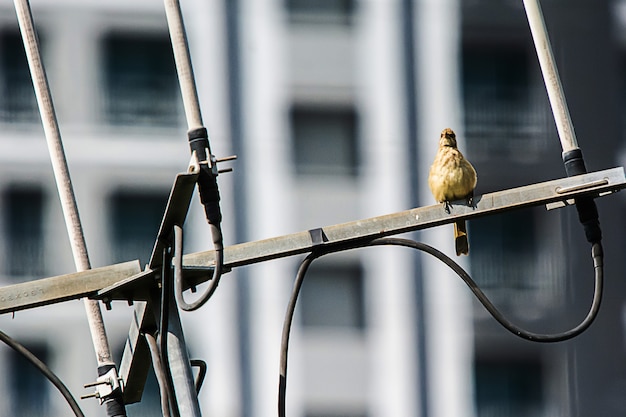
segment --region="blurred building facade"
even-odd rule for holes
[[[238,154],[234,173],[220,176],[226,244],[230,245],[433,204],[425,182],[442,127],[454,127],[462,149],[479,171],[478,194],[564,176],[558,141],[521,2],[486,0],[220,0],[182,2],[203,114],[217,156]],[[606,250],[606,296],[598,321],[581,338],[551,346],[521,341],[498,326],[457,277],[433,259],[399,248],[369,248],[333,255],[314,262],[303,288],[290,347],[287,414],[304,417],[443,416],[559,416],[622,415],[626,409],[622,394],[626,387],[623,263],[623,196],[599,200]],[[162,3],[156,2],[44,0],[32,4],[93,267],[138,258],[146,264],[175,173],[185,170],[188,159],[184,118]],[[0,285],[73,272],[71,254],[12,4],[0,2]],[[574,210],[548,212],[539,207],[470,221],[471,256],[460,260],[492,300],[515,322],[536,331],[555,332],[573,326],[583,318],[591,298],[592,265]],[[207,360],[209,372],[200,397],[204,415],[257,417],[276,415],[279,346],[283,318],[299,259],[291,258],[240,268],[224,276],[216,296],[199,312],[182,314],[191,356]],[[590,171],[623,164],[622,82],[626,14],[623,0],[543,0],[545,16],[580,143]],[[95,363],[82,304],[76,301],[0,317],[0,328],[31,348],[58,373],[77,397],[84,392],[82,385],[95,379]],[[45,381],[6,347],[0,347],[0,389],[9,400],[0,402],[1,416],[67,416],[66,405]],[[211,249],[207,228],[197,201],[193,202],[185,228],[186,253]],[[119,355],[128,331],[131,307],[115,304],[104,315],[113,350]],[[409,236],[453,254],[451,227],[440,227]],[[158,393],[151,378],[143,402],[129,407],[129,416],[159,415]],[[87,415],[105,415],[95,402],[81,401]]]

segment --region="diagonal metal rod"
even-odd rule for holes
[[[176,65],[187,123],[190,130],[203,127],[202,119],[191,59],[180,4],[178,0],[164,0],[166,14]]]
[[[539,0],[523,0],[531,32],[551,106],[562,147],[564,153],[578,148],[578,145],[570,115],[549,39],[544,19],[539,2]]]
[[[48,82],[42,61],[30,7],[28,0],[14,0],[15,8],[29,66],[51,159],[52,165],[74,259],[77,271],[84,271],[90,269],[90,263],[67,164]],[[84,299],[85,307],[97,359],[98,365],[109,365],[113,362],[98,301]]]

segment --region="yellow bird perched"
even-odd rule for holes
[[[444,203],[446,211],[450,211],[450,202],[456,200],[467,199],[469,205],[473,204],[473,192],[477,183],[477,175],[475,169],[457,148],[456,136],[452,129],[446,128],[441,133],[438,151],[430,169],[428,181],[431,191],[437,202]],[[469,254],[469,245],[465,221],[461,220],[454,223],[455,246],[457,255]]]

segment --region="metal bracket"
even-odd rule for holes
[[[81,396],[81,399],[94,398],[100,399],[99,400],[102,405],[105,398],[110,397],[115,391],[120,390],[123,392],[123,381],[117,375],[116,369],[113,368],[103,375],[97,378],[96,382],[89,383],[84,385],[84,388],[96,387],[96,392]]]

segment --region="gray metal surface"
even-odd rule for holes
[[[174,225],[178,225],[182,227],[185,221],[194,191],[198,175],[198,171],[191,173],[179,173],[176,177],[171,191],[168,200],[164,216],[162,220],[149,263],[149,269],[156,269],[162,265],[162,251],[168,240],[172,237]]]
[[[141,272],[138,260],[127,262],[99,268],[58,276],[41,279],[8,286],[0,287],[0,314],[51,304],[92,295],[104,286],[108,286]]]
[[[151,365],[150,358],[149,348],[143,334],[146,333],[154,334],[156,331],[156,324],[151,304],[147,302],[137,302],[134,306],[134,314],[130,327],[128,337],[125,344],[124,351],[119,368],[119,375],[125,383],[125,387],[123,393],[125,404],[131,404],[141,401],[146,379]]]
[[[167,345],[169,363],[176,397],[181,416],[196,417],[201,416],[194,380],[191,368],[182,326],[179,314],[178,309],[173,301],[171,300],[168,324]]]
[[[441,204],[416,208],[401,212],[320,228],[326,244],[343,244],[424,229],[454,222],[459,219],[468,219],[513,209],[550,204],[552,209],[556,202],[565,202],[581,195],[601,196],[625,188],[626,184],[623,167],[606,170],[486,194],[474,197],[474,207],[469,207],[465,201],[452,202],[449,214]],[[311,251],[315,245],[310,231],[304,231],[298,233],[225,247],[225,267],[231,268]],[[214,255],[212,251],[205,251],[184,256],[184,264],[188,269],[197,266],[209,266],[213,263]]]
[[[324,238],[326,244],[344,244],[433,227],[453,222],[458,219],[466,219],[524,207],[547,205],[551,208],[566,205],[568,201],[583,195],[602,196],[626,188],[626,180],[623,167],[612,169],[485,194],[474,198],[474,207],[470,207],[464,202],[453,202],[449,214],[441,204],[411,209],[406,211],[320,228],[315,232]],[[87,271],[13,285],[0,288],[0,313],[15,311],[87,296],[95,298],[124,299],[129,296],[120,287],[123,280],[130,286],[136,286],[134,276],[143,280],[150,271],[141,272],[137,260]],[[288,235],[225,247],[225,267],[231,268],[311,251],[316,244],[310,231],[304,231]],[[214,257],[213,250],[184,255],[185,269],[194,274],[195,284],[209,279]],[[107,287],[115,288],[116,297],[112,297],[113,291],[97,293]]]

